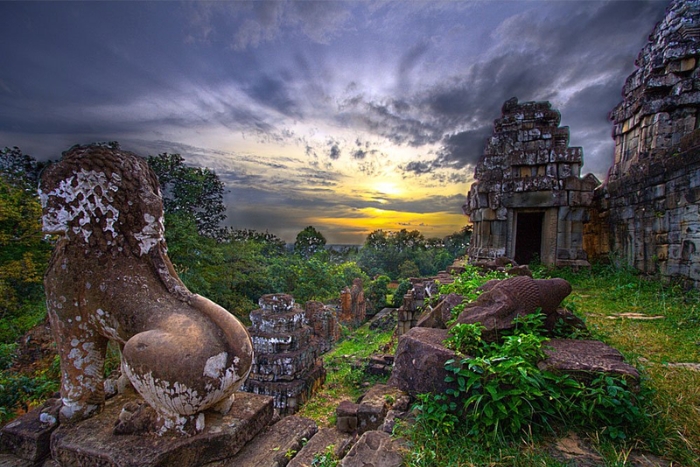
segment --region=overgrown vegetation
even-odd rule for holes
[[[324,355],[323,360],[327,373],[326,382],[316,395],[302,407],[298,415],[310,418],[316,421],[319,426],[333,426],[335,422],[335,410],[339,403],[344,400],[354,401],[366,391],[368,385],[381,382],[385,382],[386,378],[370,375],[365,372],[365,361],[370,355],[378,353],[391,353],[393,330],[379,332],[368,329],[370,324],[366,323],[351,333],[345,328],[343,338],[334,349]]]
[[[417,422],[401,431],[413,444],[407,463],[411,466],[480,465],[565,465],[554,459],[543,447],[554,438],[575,430],[589,440],[608,465],[628,465],[626,459],[632,449],[645,450],[684,465],[696,465],[700,459],[700,421],[696,415],[700,403],[700,372],[669,362],[698,362],[699,328],[691,324],[700,304],[697,291],[685,291],[677,286],[667,286],[640,276],[629,270],[597,265],[590,270],[578,272],[538,269],[537,274],[563,277],[572,283],[574,292],[564,303],[586,321],[595,337],[621,350],[643,373],[641,389],[630,388],[623,379],[601,375],[584,384],[569,377],[540,370],[536,365],[547,342],[536,316],[521,322],[519,327],[499,343],[484,343],[479,325],[457,325],[447,343],[458,351],[460,356],[446,365],[455,388],[444,394],[428,394],[420,396],[415,407],[418,411]],[[476,299],[475,289],[488,280],[469,269],[460,279],[442,291],[454,291]]]
[[[452,339],[463,355],[449,365],[457,388],[450,394],[420,396],[418,403],[420,415],[414,429],[402,432],[414,445],[408,464],[415,466],[500,465],[524,466],[561,465],[542,448],[551,435],[574,429],[590,440],[609,465],[622,465],[631,448],[646,450],[686,466],[700,464],[700,372],[688,366],[700,362],[700,295],[674,284],[663,285],[612,263],[579,272],[537,269],[538,277],[555,276],[570,280],[574,290],[564,305],[585,320],[593,336],[619,349],[643,374],[642,391],[636,394],[619,379],[597,378],[585,386],[539,370],[533,363],[547,343],[537,330],[537,322],[525,323],[499,345],[483,344],[478,326],[456,328]],[[318,247],[326,240],[311,225],[290,252],[274,234],[202,225],[201,203],[211,202],[214,215],[222,214],[214,172],[186,167],[181,157],[159,155],[164,166],[178,168],[168,183],[183,183],[182,188],[170,187],[174,207],[166,212],[166,231],[169,253],[179,274],[191,290],[208,296],[245,320],[262,293],[289,292],[299,301],[332,299],[357,276],[364,280],[366,295],[378,309],[386,299],[389,279],[401,281],[392,294],[397,307],[409,285],[406,274],[432,275],[462,253],[470,232],[468,228],[442,240],[424,238],[417,232],[372,232],[359,252],[353,249],[337,252]],[[46,318],[41,280],[53,243],[40,233],[40,209],[35,190],[39,164],[18,149],[4,149],[0,153],[0,422],[6,421],[58,389],[58,359],[19,373],[15,367],[18,338]],[[351,334],[346,330],[344,340],[323,358],[329,374],[324,388],[301,411],[323,425],[332,425],[336,405],[343,399],[354,400],[365,391],[364,384],[376,381],[364,373],[361,360],[391,343],[391,332],[377,333],[364,326]],[[478,296],[477,288],[488,280],[505,278],[501,272],[482,276],[471,268],[441,293],[456,292],[474,301]]]

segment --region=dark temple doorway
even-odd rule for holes
[[[514,261],[520,264],[528,264],[536,258],[541,260],[542,231],[544,216],[544,212],[521,212],[517,214],[517,218]]]

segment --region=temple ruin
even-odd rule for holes
[[[354,327],[360,326],[366,320],[366,309],[367,305],[365,299],[362,281],[360,278],[355,278],[351,287],[345,287],[341,293],[340,302],[340,313],[339,320],[344,323]]]
[[[611,256],[615,260],[646,273],[658,273],[662,279],[679,278],[691,285],[697,286],[700,279],[700,225],[698,213],[700,198],[700,123],[697,110],[700,103],[700,68],[697,63],[700,52],[700,1],[673,1],[668,8],[664,19],[657,25],[636,60],[637,70],[627,78],[622,92],[624,100],[610,113],[615,143],[614,164],[610,170],[606,184],[597,190],[590,224],[586,227],[585,248],[593,256]]]
[[[299,306],[290,294],[267,294],[258,299],[260,308],[251,312],[250,316],[252,324],[249,328],[254,350],[252,369],[248,379],[243,386],[243,390],[257,394],[268,395],[274,397],[274,407],[282,415],[293,415],[301,406],[325,380],[325,370],[318,356],[317,346],[311,344],[314,340],[314,328],[306,321],[307,311]],[[314,307],[310,307],[308,314],[327,318],[323,312],[315,313]],[[332,329],[330,338],[337,338],[338,332]],[[328,328],[328,318],[325,324],[319,324],[319,328]],[[328,340],[328,336],[324,336],[321,340]]]
[[[495,120],[493,133],[475,170],[475,179],[463,209],[473,223],[474,229],[468,253],[470,261],[492,260],[498,257],[507,257],[519,263],[528,263],[538,257],[544,264],[555,266],[589,266],[588,257],[583,248],[583,225],[588,219],[588,210],[593,200],[593,191],[600,183],[592,173],[580,178],[583,156],[582,147],[569,147],[569,127],[559,127],[561,115],[547,102],[520,102],[514,97],[503,105],[501,118]]]

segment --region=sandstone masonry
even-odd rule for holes
[[[314,329],[306,323],[306,311],[296,304],[292,296],[287,294],[267,294],[258,299],[260,308],[250,313],[252,324],[249,329],[254,349],[254,358],[251,372],[242,390],[258,394],[273,396],[275,409],[282,415],[293,415],[307,399],[318,389],[325,379],[325,370],[318,356],[317,348],[313,345]]]
[[[672,1],[664,19],[658,23],[636,62],[638,68],[627,80],[623,89],[623,101],[611,112],[610,117],[614,124],[615,154],[607,183],[597,191],[591,223],[586,227],[585,248],[591,255],[602,256],[612,254],[613,258],[647,273],[658,273],[665,281],[676,276],[697,287],[700,277],[700,155],[700,120],[698,113],[700,102],[700,0]]]
[[[473,223],[474,229],[468,254],[470,261],[489,260],[504,256],[526,264],[538,256],[544,264],[556,266],[589,266],[587,255],[583,248],[583,225],[588,219],[588,210],[593,200],[593,191],[600,182],[590,173],[581,179],[580,172],[583,161],[582,147],[569,147],[569,127],[559,127],[561,117],[558,111],[552,108],[549,102],[520,102],[514,97],[503,105],[501,118],[495,120],[493,133],[475,170],[476,182],[472,185],[463,209]]]

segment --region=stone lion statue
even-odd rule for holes
[[[43,209],[43,231],[60,236],[45,276],[45,286],[49,318],[60,356],[62,377],[60,418],[62,422],[76,422],[99,412],[104,405],[103,369],[108,340],[116,341],[122,349],[122,372],[157,414],[158,433],[202,431],[204,424],[203,410],[211,408],[228,411],[234,393],[246,379],[251,367],[253,352],[251,339],[245,327],[225,309],[203,297],[190,292],[178,277],[168,257],[164,239],[163,208],[158,180],[144,159],[111,145],[75,146],[65,153],[61,162],[49,166],[42,175],[39,191]]]

